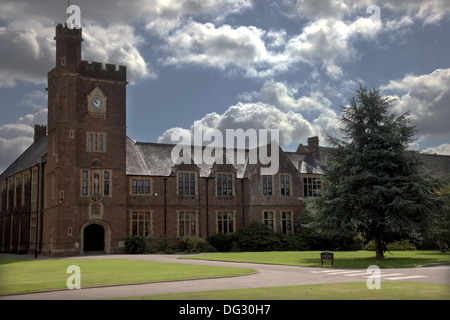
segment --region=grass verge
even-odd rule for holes
[[[256,271],[251,269],[178,264],[172,263],[165,263],[149,261],[117,260],[108,259],[82,260],[25,260],[0,258],[0,294],[8,294],[41,291],[55,289],[65,289],[67,279],[71,274],[66,273],[68,265],[79,265],[81,272],[81,287],[112,285],[188,279],[233,276],[248,274]]]
[[[380,290],[369,290],[364,283],[340,283],[290,286],[263,288],[242,289],[230,290],[221,290],[181,293],[123,298],[129,300],[237,300],[340,300],[450,300],[450,286],[445,285],[396,282],[383,282]]]
[[[390,253],[386,253],[384,259],[376,259],[373,252],[369,251],[343,251],[341,252],[334,252],[334,267],[339,268],[366,268],[371,265],[376,265],[382,268],[408,268],[417,267],[423,265],[443,263],[450,263],[450,253],[441,253],[437,251],[393,251]],[[242,252],[212,253],[186,256],[182,258],[239,262],[262,263],[314,267],[321,267],[320,251],[287,251],[277,252]],[[324,267],[330,267],[332,262],[324,262]]]

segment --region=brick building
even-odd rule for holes
[[[103,251],[107,253],[124,252],[124,238],[130,234],[139,234],[152,241],[166,241],[175,242],[185,235],[209,236],[216,233],[233,232],[253,221],[260,221],[277,232],[288,234],[294,233],[294,222],[304,207],[302,197],[318,196],[321,186],[320,176],[325,172],[319,163],[322,150],[317,137],[309,138],[306,147],[300,144],[296,152],[286,152],[279,148],[279,169],[276,175],[261,175],[261,163],[249,164],[249,150],[245,150],[246,164],[174,164],[170,156],[175,145],[136,142],[126,136],[126,67],[107,64],[104,69],[101,63],[81,61],[82,29],[69,29],[61,24],[56,27],[56,65],[48,74],[48,127],[36,125],[34,143],[0,175],[0,251],[17,253],[36,252],[53,256],[82,254],[89,251]],[[450,157],[445,157],[446,172]]]

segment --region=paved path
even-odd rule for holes
[[[91,288],[83,288],[79,290],[64,290],[6,296],[0,297],[0,299],[30,300],[35,299],[44,300],[48,299],[55,300],[73,300],[102,299],[119,297],[202,291],[222,289],[232,289],[266,287],[341,282],[360,282],[365,287],[367,279],[370,275],[366,273],[366,269],[331,269],[261,264],[225,262],[185,259],[178,259],[181,255],[102,255],[100,256],[88,256],[74,257],[65,259],[128,259],[187,264],[195,264],[244,268],[249,268],[257,270],[256,274],[234,277],[176,281]],[[381,269],[381,280],[432,283],[437,283],[450,285],[450,265],[430,267],[397,269]]]

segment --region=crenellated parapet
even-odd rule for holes
[[[116,69],[116,65],[112,64],[105,64],[105,67],[103,67],[103,64],[99,62],[94,62],[88,63],[90,62],[82,60],[80,65],[79,70],[80,75],[87,77],[101,79],[117,81],[126,81],[126,66],[119,66],[119,69]]]

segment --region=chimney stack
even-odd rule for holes
[[[34,128],[34,142],[36,142],[40,140],[41,138],[46,137],[47,133],[47,126],[45,125],[35,125]]]
[[[316,159],[320,159],[319,143],[319,139],[316,135],[315,137],[312,137],[308,138],[308,152],[312,154]]]

